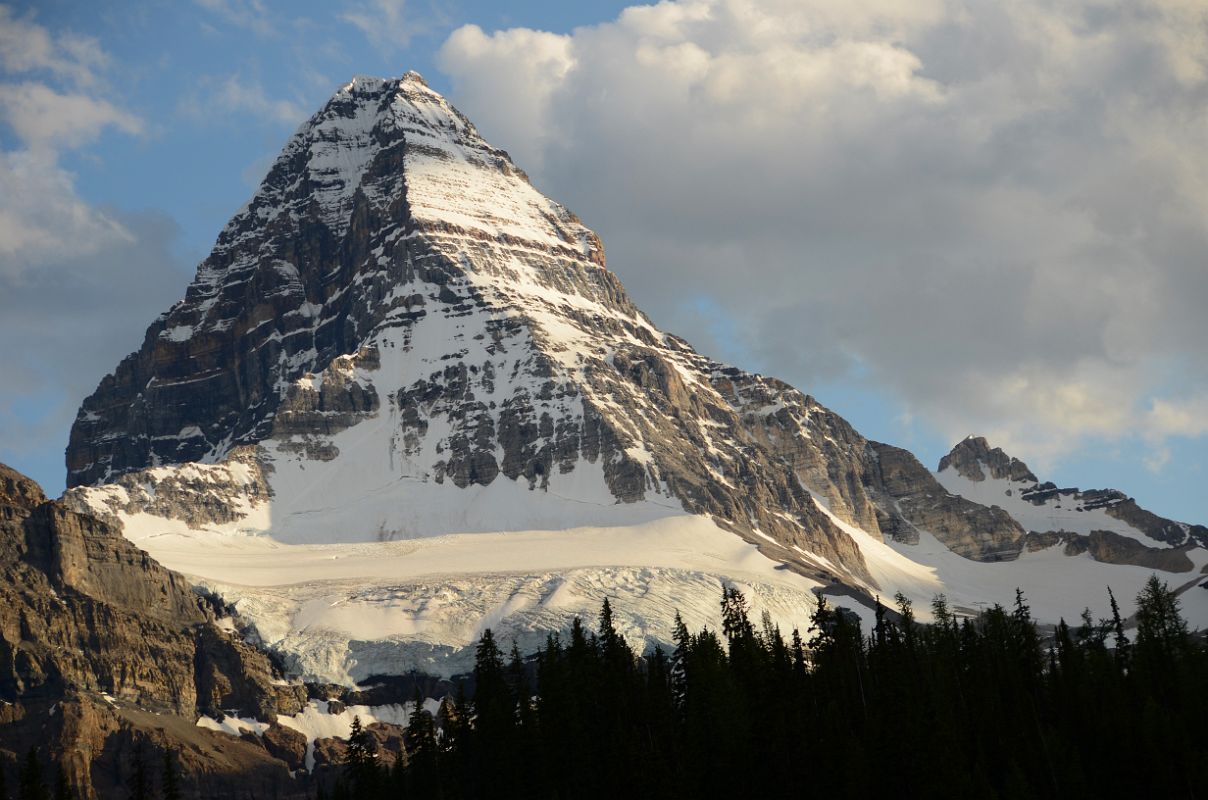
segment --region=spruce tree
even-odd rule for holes
[[[474,669],[475,687],[475,698],[481,698],[485,692],[487,697],[491,697],[493,692],[501,692],[504,685],[503,674],[503,657],[491,629],[487,627],[484,631],[476,648],[476,657]]]
[[[881,601],[878,594],[875,599],[873,638],[873,645],[876,652],[880,653],[884,653],[887,641],[885,614],[887,610]]]
[[[1014,651],[1021,671],[1021,677],[1029,686],[1034,687],[1041,678],[1043,659],[1041,651],[1039,634],[1021,589],[1016,588],[1014,609],[1011,616]]]
[[[181,800],[182,796],[178,771],[174,751],[170,748],[165,748],[163,755],[162,774],[162,800]]]
[[[894,595],[900,617],[900,626],[903,638],[903,642],[911,659],[914,657],[917,640],[917,628],[912,603],[903,593],[899,592]]]
[[[406,744],[409,754],[416,758],[422,757],[426,758],[434,756],[438,748],[435,721],[432,713],[426,710],[424,706],[425,700],[424,696],[417,683],[413,699],[413,708],[409,716],[405,739]]]
[[[1115,659],[1118,666],[1122,671],[1126,671],[1129,665],[1131,650],[1130,644],[1124,632],[1124,624],[1120,612],[1118,604],[1110,587],[1108,587],[1108,592],[1112,617],[1112,628],[1114,633]]]
[[[378,787],[379,772],[378,757],[373,738],[364,728],[358,716],[354,716],[343,760],[346,774],[354,797],[371,797]]]
[[[616,629],[612,608],[609,599],[605,597],[602,604],[599,620],[599,643],[601,655],[607,668],[617,670],[627,671],[633,668],[634,654],[628,644]]]
[[[141,741],[135,745],[132,767],[132,775],[129,783],[130,787],[130,800],[150,800],[150,789],[142,742]]]
[[[507,684],[502,653],[496,642],[492,630],[488,628],[483,633],[477,646],[474,670],[474,695],[475,725],[478,729],[485,727],[496,731],[509,728],[514,721],[514,708],[511,691]]]
[[[525,728],[530,728],[533,724],[533,695],[528,678],[528,672],[518,647],[514,641],[513,642],[508,668],[509,681],[511,685],[513,698],[513,705],[516,710],[516,720],[519,725]]]
[[[1081,617],[1081,623],[1076,631],[1076,639],[1078,647],[1088,651],[1101,651],[1105,649],[1105,643],[1109,631],[1110,623],[1103,621],[1096,623],[1089,608],[1084,608]]]
[[[682,711],[686,704],[688,678],[687,667],[692,638],[677,609],[674,620],[673,639],[676,645],[671,657],[670,670],[670,675],[672,698],[677,708]]]
[[[1136,649],[1139,656],[1143,650],[1150,651],[1162,658],[1168,660],[1184,654],[1188,650],[1189,636],[1187,625],[1180,612],[1180,606],[1177,594],[1155,575],[1151,575],[1137,598],[1137,618]]]
[[[935,596],[932,601],[932,611],[935,621],[933,625],[941,631],[954,633],[956,628],[957,623],[956,618],[949,607],[947,598],[945,594],[941,593]]]
[[[64,766],[60,763],[57,767],[56,772],[56,780],[54,796],[55,800],[73,800],[76,794],[69,780]]]
[[[721,604],[723,632],[732,649],[736,641],[744,643],[754,637],[754,630],[749,618],[749,609],[745,596],[735,587],[724,587]]]
[[[813,634],[808,643],[810,650],[816,653],[827,649],[833,641],[835,613],[829,608],[825,595],[818,595],[815,609],[811,617],[811,624],[807,632]]]
[[[31,747],[19,775],[19,800],[50,800],[50,792],[45,782],[41,763],[37,755],[36,748]]]

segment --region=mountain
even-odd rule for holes
[[[691,628],[715,624],[722,585],[737,584],[785,630],[804,625],[819,593],[831,594],[868,620],[876,597],[901,592],[923,606],[942,591],[964,612],[1027,590],[1038,613],[1074,617],[1086,605],[1102,608],[1107,583],[1132,595],[1153,568],[1202,570],[1208,555],[1193,535],[1152,545],[1162,566],[1113,556],[1120,543],[1044,545],[1013,506],[949,483],[961,454],[936,476],[905,450],[865,439],[841,417],[785,383],[713,361],[655,325],[635,306],[605,262],[602,242],[569,211],[541,194],[511,160],[414,72],[397,79],[355,78],[292,136],[257,192],[228,224],[181,300],[151,324],[140,349],[122,361],[80,408],[67,449],[68,505],[120,525],[126,537],[234,606],[251,637],[277,652],[292,673],[314,680],[350,683],[413,670],[447,675],[468,667],[471,645],[486,625],[526,650],[612,596],[620,631],[636,644],[668,641],[677,608]]]
[[[982,504],[1001,506],[1028,531],[1026,546],[1034,550],[1061,544],[1070,556],[1088,552],[1099,562],[1131,564],[1172,572],[1191,572],[1197,551],[1208,546],[1208,527],[1176,522],[1148,512],[1121,491],[1110,489],[1082,491],[1076,488],[1059,488],[1051,482],[1041,483],[1026,464],[989,445],[983,437],[967,437],[941,460],[937,477],[947,490]]]
[[[299,714],[307,704],[306,688],[281,680],[269,659],[230,631],[211,603],[194,593],[183,576],[166,570],[105,523],[47,500],[36,483],[0,464],[0,700],[0,769],[15,776],[13,765],[35,743],[62,766],[68,779],[82,797],[124,796],[139,752],[157,781],[164,748],[176,751],[178,768],[193,776],[193,784],[207,797],[245,797],[247,792],[282,797],[309,797],[310,793],[290,779],[290,765],[269,755],[263,745],[231,740],[196,726],[198,715],[262,717]]]

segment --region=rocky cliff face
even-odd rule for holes
[[[1023,462],[1008,455],[999,448],[992,448],[984,437],[970,436],[957,444],[939,463],[938,469],[941,473],[950,469],[971,481],[984,481],[987,475],[994,480],[1039,483],[1037,479]]]
[[[63,763],[71,780],[87,798],[121,786],[119,761],[129,756],[137,742],[146,742],[150,758],[158,735],[159,746],[181,747],[170,735],[149,732],[164,719],[198,737],[191,729],[199,713],[221,713],[217,708],[261,717],[298,711],[305,701],[305,689],[279,685],[268,658],[217,626],[204,604],[180,575],[166,570],[105,523],[47,500],[34,482],[0,464],[0,719],[0,747],[23,756],[30,743],[49,743],[51,754]],[[218,796],[231,796],[239,779],[235,774],[212,782]],[[200,755],[184,759],[189,768],[215,768]],[[249,777],[267,787],[275,779],[253,772]]]
[[[880,443],[870,443],[871,457],[867,482],[878,489],[887,502],[881,503],[881,508],[894,508],[896,516],[883,511],[884,529],[899,541],[918,544],[918,529],[928,530],[953,552],[970,559],[982,561],[1012,560],[1018,556],[1024,543],[1025,530],[1002,508],[983,506],[947,492],[928,470],[908,451]]]

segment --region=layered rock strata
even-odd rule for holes
[[[216,625],[213,616],[182,576],[165,569],[104,522],[47,500],[34,482],[0,464],[0,709],[0,748],[22,758],[31,742],[46,745],[43,756],[58,759],[83,797],[111,796],[129,775],[124,773],[136,749],[145,745],[149,760],[166,746],[182,750],[186,769],[222,772],[222,760],[183,746],[207,738],[193,725],[199,714],[233,713],[264,718],[297,712],[307,700],[304,687],[283,685],[266,656]],[[266,788],[287,789],[288,769],[234,748],[228,758],[233,772],[208,780],[215,797],[233,796],[245,778]]]

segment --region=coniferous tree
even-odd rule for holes
[[[413,708],[409,716],[405,739],[409,754],[434,754],[438,748],[434,716],[424,706],[425,702],[424,695],[417,682],[413,698]]]
[[[31,747],[19,774],[19,794],[20,800],[50,800],[50,791],[46,784],[41,763],[37,755],[36,748]]]
[[[875,597],[873,639],[873,645],[876,650],[883,653],[887,644],[887,625],[885,618],[886,607],[882,604],[879,595]]]
[[[1167,665],[1187,653],[1189,642],[1189,635],[1186,622],[1181,616],[1177,594],[1155,575],[1151,575],[1137,598],[1135,654],[1138,659],[1144,658],[1155,665],[1162,664]]]
[[[163,800],[181,800],[182,796],[175,752],[170,748],[166,748],[163,753],[162,776],[161,780]]]
[[[424,708],[424,697],[417,682],[413,700],[413,708],[409,717],[404,739],[409,757],[410,786],[412,794],[419,797],[431,798],[440,796],[438,776],[438,751],[439,747],[433,715]],[[400,758],[395,762],[401,765],[404,759]]]
[[[677,708],[682,712],[686,703],[687,681],[687,664],[691,642],[691,636],[677,609],[674,620],[673,639],[676,645],[671,657],[670,670],[671,691],[673,700]]]
[[[1096,623],[1089,608],[1084,608],[1081,617],[1081,623],[1076,631],[1076,643],[1079,648],[1087,652],[1096,651],[1106,650],[1106,641],[1109,630],[1109,624],[1103,621]]]
[[[71,800],[75,797],[76,793],[69,780],[66,770],[61,763],[57,766],[56,773],[56,779],[54,796],[55,800]]]
[[[491,636],[481,643],[476,670],[487,688],[474,715],[445,713],[445,745],[436,745],[436,779],[427,785],[419,777],[430,718],[416,704],[405,739],[409,759],[396,761],[395,790],[426,797],[532,796],[610,799],[632,790],[632,775],[642,775],[649,794],[662,797],[798,796],[800,769],[810,774],[810,793],[825,796],[1189,796],[1208,781],[1208,744],[1200,734],[1207,710],[1208,650],[1187,634],[1173,592],[1159,583],[1148,586],[1138,603],[1144,628],[1134,649],[1135,667],[1126,671],[1105,647],[1116,620],[1094,622],[1088,610],[1076,632],[1062,619],[1051,639],[1043,642],[1021,592],[1010,610],[997,605],[960,621],[941,595],[932,600],[933,624],[919,624],[899,597],[900,622],[884,610],[866,640],[852,614],[821,599],[813,616],[808,647],[796,629],[787,646],[769,617],[755,631],[746,602],[731,586],[723,594],[723,638],[705,628],[694,634],[676,617],[676,651],[670,659],[657,648],[629,670],[609,670],[607,652],[620,652],[611,603],[602,612],[597,635],[573,623],[567,648],[551,634],[537,660],[535,684],[516,646],[506,667]],[[498,716],[486,713],[493,693],[502,704]],[[525,720],[521,698],[536,697]],[[457,717],[474,721],[458,734]]]
[[[523,727],[532,725],[533,704],[532,691],[529,683],[527,669],[517,645],[513,641],[508,667],[508,679],[511,685],[513,697],[513,704],[516,710],[516,723]]]
[[[599,620],[599,638],[600,652],[606,669],[619,670],[627,672],[633,668],[635,656],[629,645],[621,634],[616,630],[613,610],[609,599],[605,597],[602,604]]]
[[[469,747],[466,753],[477,780],[492,781],[474,790],[480,793],[486,791],[486,785],[494,786],[495,791],[506,793],[514,790],[514,781],[519,779],[517,760],[512,754],[516,747],[516,707],[512,688],[508,683],[503,656],[492,631],[488,628],[483,633],[476,648],[474,675],[473,722],[465,734]]]
[[[792,655],[793,659],[794,673],[799,681],[804,680],[807,669],[807,662],[804,643],[798,628],[794,628],[792,634]]]
[[[749,618],[749,608],[744,595],[735,587],[725,587],[723,591],[722,604],[722,615],[723,633],[732,645],[735,641],[744,643],[754,637],[754,630]]]
[[[343,760],[344,772],[352,796],[360,798],[371,798],[379,788],[380,778],[378,753],[373,738],[363,726],[358,715],[354,716]]]
[[[1115,657],[1118,665],[1122,670],[1127,670],[1130,661],[1131,649],[1129,641],[1125,634],[1125,629],[1118,604],[1110,587],[1108,587],[1108,593],[1112,618],[1112,627],[1114,634]]]
[[[1040,638],[1028,604],[1021,589],[1016,588],[1014,608],[1011,617],[1011,629],[1013,636],[1013,647],[1021,672],[1021,677],[1033,690],[1041,679],[1043,656],[1040,645]]]
[[[130,789],[129,800],[150,800],[150,788],[147,767],[145,762],[143,745],[141,741],[135,745],[132,763],[132,773],[129,783]]]
[[[475,728],[487,728],[494,734],[509,730],[514,725],[514,706],[511,690],[506,680],[502,653],[494,637],[492,630],[488,628],[483,633],[477,646],[474,670],[474,696]]]

